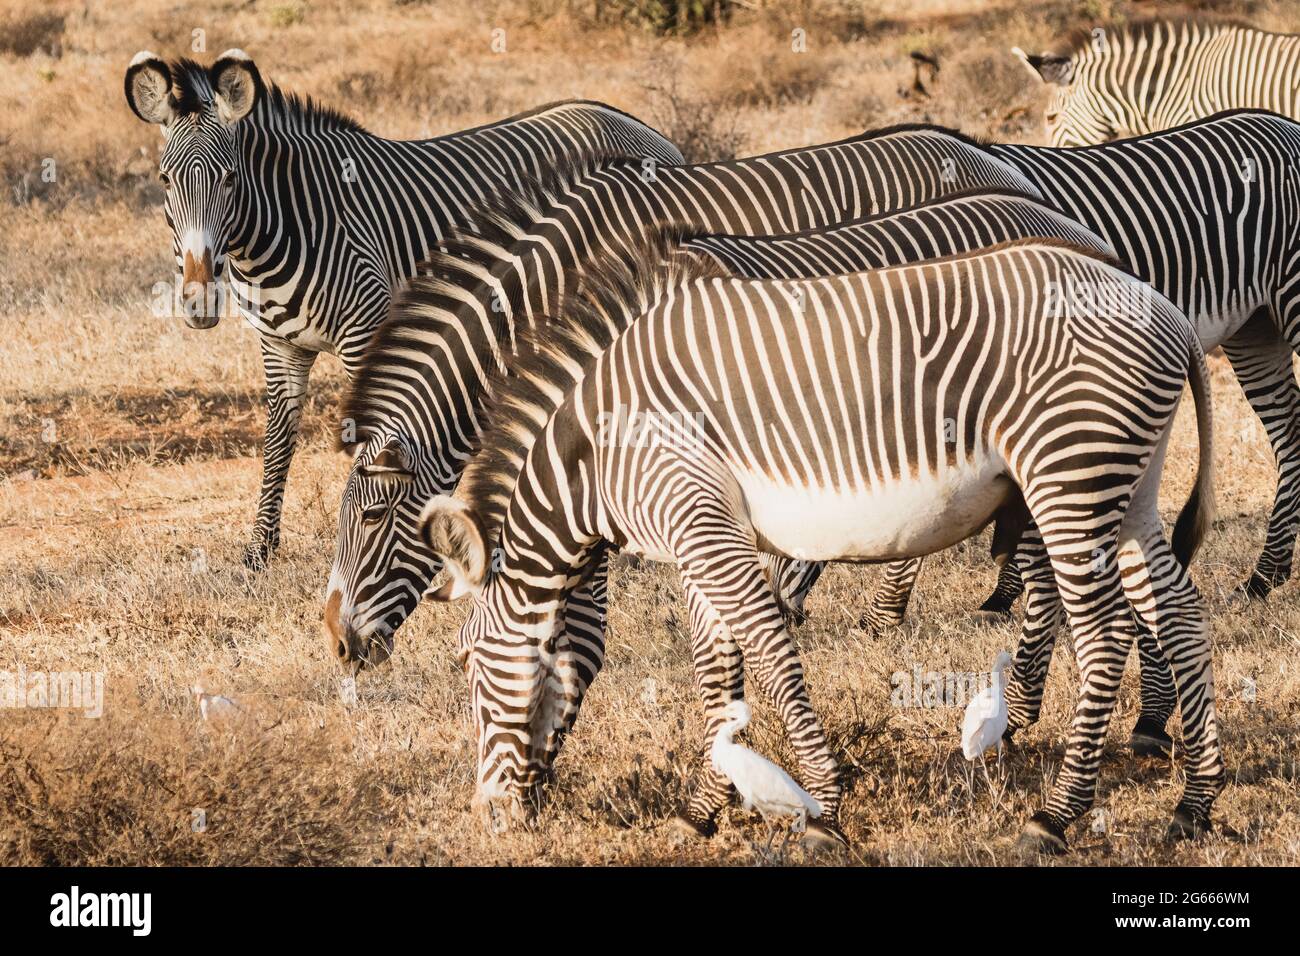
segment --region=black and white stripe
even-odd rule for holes
[[[1237,24],[1191,20],[1150,22],[1120,27],[1098,27],[1076,38],[1068,55],[1029,55],[1015,47],[1012,52],[1052,89],[1045,113],[1048,141],[1053,146],[1087,145],[1168,129],[1230,109],[1246,108],[1263,109],[1300,119],[1300,36],[1272,33]]]
[[[1083,251],[1033,240],[963,256],[831,278],[799,281],[679,276],[673,269],[646,276],[620,262],[591,270],[562,310],[568,337],[607,336],[612,314],[644,311],[559,398],[539,429],[534,397],[557,389],[569,350],[551,353],[552,328],[536,327],[526,336],[499,414],[459,498],[435,497],[421,516],[427,543],[445,558],[457,589],[477,596],[462,631],[478,745],[478,800],[525,816],[582,699],[580,656],[564,621],[569,598],[613,547],[678,564],[685,589],[723,622],[693,635],[698,643],[726,640],[704,659],[723,671],[744,665],[782,715],[807,787],[825,808],[820,826],[833,837],[840,799],[837,769],[804,687],[803,672],[760,563],[759,552],[815,560],[876,560],[928,553],[963,539],[1003,511],[1027,510],[1039,530],[1075,636],[1081,673],[1080,702],[1061,771],[1024,838],[1039,849],[1062,849],[1065,828],[1091,805],[1106,728],[1136,625],[1134,611],[1159,637],[1178,676],[1188,758],[1186,787],[1171,829],[1182,836],[1203,828],[1224,775],[1216,734],[1209,634],[1196,590],[1166,542],[1154,504],[1172,417],[1189,375],[1201,428],[1201,471],[1191,509],[1195,535],[1209,522],[1209,379],[1195,331],[1174,306],[1143,283]],[[696,674],[714,732],[719,711],[741,687],[715,670]],[[1090,304],[1061,297],[1061,288],[1093,289]]]
[[[1064,149],[1015,145],[990,146],[989,152],[1021,169],[1059,211],[1091,229],[1114,246],[1121,260],[1190,317],[1206,351],[1221,344],[1251,405],[1266,429],[1278,463],[1278,486],[1264,550],[1241,592],[1259,598],[1290,577],[1300,517],[1300,392],[1292,366],[1294,350],[1300,349],[1300,124],[1269,112],[1236,111],[1161,133],[1086,148]],[[1008,688],[1013,729],[1037,719],[1042,679],[1052,647],[1049,635],[1033,629],[1020,644]],[[1144,672],[1142,711],[1135,734],[1141,744],[1153,738],[1171,745],[1164,728],[1175,706],[1175,689],[1153,639],[1145,634],[1139,642]],[[891,569],[889,602],[897,602],[897,590],[910,591],[912,567]],[[1034,602],[1050,606],[1050,596]]]
[[[394,141],[378,137],[342,115],[264,83],[251,59],[238,50],[224,53],[210,69],[185,59],[168,64],[148,52],[137,55],[126,74],[127,101],[143,120],[160,124],[165,141],[159,167],[168,189],[164,207],[186,283],[185,317],[194,328],[209,328],[218,321],[213,292],[227,266],[237,311],[259,332],[266,377],[268,414],[259,505],[246,563],[259,568],[278,543],[282,500],[312,365],[319,352],[332,352],[353,375],[396,290],[454,225],[463,225],[468,205],[540,174],[562,160],[587,153],[618,151],[660,164],[682,161],[673,144],[635,118],[600,103],[576,101],[553,104],[492,124],[428,140]]]
[[[325,627],[331,650],[347,665],[385,660],[395,633],[429,586],[438,568],[419,540],[415,521],[422,501],[451,489],[476,447],[483,423],[483,387],[520,326],[552,311],[564,292],[567,272],[598,254],[633,254],[646,228],[676,222],[707,232],[761,235],[816,229],[979,187],[1035,191],[1021,174],[959,134],[908,126],[871,133],[837,143],[723,163],[663,167],[637,159],[607,157],[552,171],[519,193],[475,207],[475,235],[458,234],[430,264],[433,280],[419,280],[395,303],[394,319],[381,329],[355,381],[343,416],[355,432],[356,457],[340,508],[338,541],[327,592]]]

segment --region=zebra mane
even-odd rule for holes
[[[1139,278],[1123,260],[1099,250],[1057,237],[1034,237],[1030,236],[1007,240],[981,248],[929,259],[895,265],[874,271],[882,272],[905,269],[923,265],[932,265],[970,259],[1014,248],[1030,247],[1051,248],[1067,252],[1105,264],[1133,278]]]
[[[381,397],[392,389],[395,370],[403,363],[400,354],[411,349],[427,350],[428,338],[443,336],[468,338],[475,351],[495,355],[500,362],[502,343],[511,332],[505,316],[518,314],[520,302],[510,302],[511,310],[491,310],[491,341],[484,341],[481,323],[462,320],[467,291],[481,288],[484,274],[508,259],[517,243],[530,232],[542,214],[559,199],[564,188],[601,169],[620,162],[641,162],[641,158],[614,152],[598,151],[561,160],[523,181],[517,190],[502,192],[467,205],[462,226],[453,229],[419,267],[419,274],[404,283],[394,296],[386,320],[378,327],[365,351],[342,406],[342,421],[350,423],[359,442],[381,431],[390,418],[390,408]]]
[[[521,468],[536,439],[562,401],[576,388],[595,361],[638,317],[650,309],[667,290],[696,279],[726,275],[714,262],[678,254],[685,229],[677,224],[647,228],[633,254],[625,259],[604,254],[574,273],[566,286],[575,290],[564,297],[554,314],[529,325],[518,337],[516,347],[488,387],[487,422],[479,452],[466,468],[457,492],[483,524],[488,542],[496,541]]]
[[[1101,28],[1109,35],[1123,42],[1138,40],[1160,39],[1172,32],[1180,36],[1192,28],[1204,33],[1213,31],[1236,29],[1260,33],[1270,33],[1240,19],[1210,14],[1206,16],[1190,17],[1148,17],[1117,24],[1106,25]],[[1065,56],[1085,51],[1094,41],[1093,28],[1081,27],[1072,30],[1062,48]]]
[[[263,120],[274,119],[287,125],[308,129],[365,132],[364,128],[355,120],[332,108],[321,105],[311,97],[285,91],[275,84],[265,84],[254,108],[254,116]],[[173,89],[173,102],[179,114],[185,116],[200,113],[213,102],[214,94],[207,67],[189,58],[179,58],[168,63]]]
[[[806,228],[799,231],[756,236],[752,234],[724,233],[682,223],[674,224],[679,231],[679,242],[685,244],[702,239],[722,239],[751,240],[759,238],[766,240],[786,240],[814,237],[831,229],[871,224],[897,218],[903,215],[924,211],[933,207],[946,205],[966,200],[989,199],[1008,199],[1021,200],[1040,207],[1049,212],[1057,212],[1038,198],[1013,187],[991,186],[976,186],[960,191],[936,196],[903,208],[886,209],[857,219]]]

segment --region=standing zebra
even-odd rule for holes
[[[1278,465],[1278,485],[1264,550],[1240,593],[1261,598],[1290,577],[1300,515],[1300,393],[1291,362],[1300,345],[1300,124],[1269,112],[1234,111],[1161,133],[1085,148],[1066,149],[1017,145],[990,145],[990,153],[1013,164],[1035,183],[1056,209],[1090,228],[1113,245],[1122,261],[1190,316],[1206,351],[1221,345],[1247,398],[1269,436]],[[1042,683],[1052,648],[1055,595],[1031,590],[1025,601],[1039,606],[1018,647],[1008,691],[1011,733],[1038,718]],[[1165,728],[1177,700],[1172,681],[1146,638],[1139,642],[1144,674],[1142,710],[1134,734],[1135,748],[1168,751],[1173,744]],[[889,568],[886,598],[891,607],[906,603],[918,563]],[[1038,550],[1031,535],[1020,563]]]
[[[1005,509],[1027,509],[1040,530],[1075,633],[1081,672],[1080,698],[1062,768],[1045,803],[1021,836],[1024,847],[1063,851],[1066,829],[1094,800],[1102,745],[1138,616],[1158,637],[1178,675],[1188,759],[1187,782],[1169,833],[1184,838],[1205,829],[1224,775],[1217,739],[1209,633],[1196,589],[1165,541],[1155,503],[1169,431],[1185,382],[1191,378],[1201,440],[1194,534],[1209,523],[1209,377],[1195,332],[1175,307],[1151,288],[1083,250],[1033,240],[957,257],[812,281],[744,280],[605,266],[583,276],[582,291],[560,306],[568,336],[604,336],[610,314],[649,307],[572,386],[555,381],[568,356],[546,356],[553,330],[541,325],[527,332],[499,418],[467,472],[462,498],[437,496],[422,511],[422,534],[475,605],[461,632],[477,734],[477,800],[514,816],[528,815],[581,698],[580,667],[564,621],[569,597],[614,547],[679,565],[684,587],[721,619],[723,629],[693,630],[697,644],[723,634],[709,661],[743,660],[783,718],[807,788],[824,809],[816,828],[834,838],[840,800],[837,769],[804,687],[803,673],[758,554],[873,561],[931,552],[963,540]],[[696,675],[708,712],[717,714],[738,688],[707,672]],[[561,390],[557,409],[540,427],[528,408],[533,393]],[[1060,294],[1075,287],[1094,290],[1090,301]]]
[[[466,206],[548,168],[558,160],[587,152],[616,150],[664,164],[682,161],[674,145],[635,118],[599,103],[576,101],[551,105],[490,125],[423,141],[392,141],[377,137],[336,112],[264,84],[253,61],[240,50],[230,50],[207,69],[188,59],[167,63],[147,51],[136,55],[125,74],[126,99],[140,120],[160,125],[164,141],[158,174],[167,191],[164,208],[182,278],[182,310],[189,327],[206,330],[219,321],[215,287],[229,261],[230,284],[239,313],[260,333],[268,408],[261,490],[253,535],[243,557],[248,567],[261,568],[278,544],[283,496],[312,364],[322,350],[337,356],[350,376],[356,372],[368,341],[387,313],[393,292],[454,224],[463,224]]]
[[[599,251],[632,255],[646,227],[676,221],[714,232],[760,234],[815,229],[978,187],[1029,189],[1024,177],[965,136],[905,126],[826,145],[715,164],[657,167],[641,160],[609,157],[551,170],[518,192],[474,207],[475,235],[459,235],[429,264],[434,280],[420,283],[394,305],[394,319],[380,329],[354,380],[344,411],[345,430],[353,433],[354,462],[340,505],[337,546],[327,588],[324,623],[330,651],[346,666],[381,663],[391,652],[394,634],[428,588],[439,567],[420,541],[416,522],[421,504],[433,495],[451,491],[477,445],[482,425],[482,390],[519,326],[550,310],[565,288],[564,275]]]
[[[1266,109],[1300,120],[1300,36],[1271,33],[1240,24],[1188,21],[1180,22],[1161,21],[1092,30],[1075,38],[1068,55],[1030,55],[1015,47],[1012,52],[1053,91],[1045,116],[1049,144],[1056,146],[1087,145],[1167,129],[1229,109],[1246,108]]]

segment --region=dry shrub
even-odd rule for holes
[[[664,58],[653,60],[646,72],[643,89],[652,97],[646,119],[680,149],[687,163],[699,163],[725,161],[736,158],[745,148],[748,137],[741,127],[741,114],[729,101],[710,92],[715,87],[707,81],[694,83],[688,90],[682,80],[686,71],[680,59]]]
[[[8,54],[20,57],[26,57],[38,52],[44,52],[54,57],[61,55],[63,30],[65,21],[62,15],[46,11],[31,13],[13,13],[0,20],[0,54]]]
[[[456,68],[431,63],[425,46],[404,46],[393,51],[368,67],[347,72],[335,82],[335,94],[325,101],[346,104],[346,109],[365,124],[370,115],[395,111],[405,112],[426,122],[441,118],[450,125],[450,119],[467,115],[493,115],[504,111],[490,84],[467,83],[456,74]]]
[[[360,770],[332,728],[223,731],[203,722],[167,717],[110,701],[101,719],[43,713],[6,714],[0,725],[0,865],[245,865],[344,864],[364,862],[387,799],[374,777]],[[206,814],[206,832],[192,830],[193,811],[201,808]]]
[[[828,64],[821,58],[807,52],[796,52],[778,47],[758,55],[727,63],[728,92],[723,95],[734,104],[750,107],[770,107],[808,102],[828,82],[830,71]]]

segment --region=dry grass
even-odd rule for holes
[[[641,28],[571,21],[514,4],[366,3],[53,5],[39,17],[18,0],[0,0],[0,329],[0,669],[106,671],[104,718],[50,712],[0,712],[0,863],[766,863],[760,830],[733,810],[713,842],[676,845],[661,825],[680,804],[701,728],[673,571],[620,565],[613,580],[609,661],[559,765],[559,784],[536,832],[490,838],[468,811],[473,773],[462,680],[449,652],[459,610],[423,607],[400,633],[396,660],[360,681],[356,704],[345,704],[317,628],[345,464],[323,434],[342,384],[335,362],[322,360],[286,504],[283,553],[269,573],[252,577],[237,561],[257,494],[261,375],[255,335],[233,323],[196,333],[150,317],[151,286],[173,276],[152,168],[158,139],[122,103],[121,69],[139,47],[176,55],[204,28],[209,55],[236,44],[257,56],[267,76],[352,112],[386,136],[438,134],[567,95],[601,98],[689,135],[699,157],[791,147],[893,122],[932,119],[1001,138],[1038,139],[1041,101],[1002,54],[1009,45],[1044,46],[1082,15],[1079,3],[1016,4],[949,0],[797,5],[737,16],[688,39],[661,39]],[[959,709],[891,709],[889,676],[899,670],[980,670],[1016,638],[1013,628],[972,629],[965,614],[992,580],[981,541],[932,560],[906,627],[872,642],[851,627],[878,572],[834,568],[808,603],[812,618],[797,634],[815,700],[849,774],[844,823],[858,863],[1015,863],[1010,843],[1058,767],[1076,678],[1065,643],[1050,679],[1044,717],[1000,767],[973,773],[956,754]],[[1215,362],[1221,521],[1195,572],[1214,615],[1220,714],[1231,783],[1215,808],[1220,831],[1195,845],[1168,848],[1159,838],[1179,788],[1179,768],[1133,761],[1120,746],[1137,706],[1136,674],[1127,679],[1101,782],[1107,832],[1076,827],[1074,864],[1295,863],[1300,847],[1296,754],[1300,751],[1299,614],[1294,585],[1241,612],[1225,599],[1254,561],[1272,494],[1272,456],[1226,367]],[[207,670],[240,700],[261,700],[273,717],[228,733],[199,722],[186,688]],[[1182,416],[1167,485],[1170,510],[1188,487],[1195,438]],[[792,758],[770,710],[760,707],[750,743],[790,766]],[[1294,5],[1251,1],[1232,8],[1267,26],[1300,30]],[[912,51],[938,57],[940,74],[914,89]],[[506,27],[508,53],[490,52],[492,27]],[[791,53],[791,29],[806,29],[807,53]],[[206,831],[191,831],[193,809],[206,810]],[[40,180],[45,158],[59,170],[54,184]],[[1121,16],[1155,5],[1110,3]],[[1256,681],[1256,700],[1244,700],[1245,677]],[[679,99],[675,124],[663,89]]]

